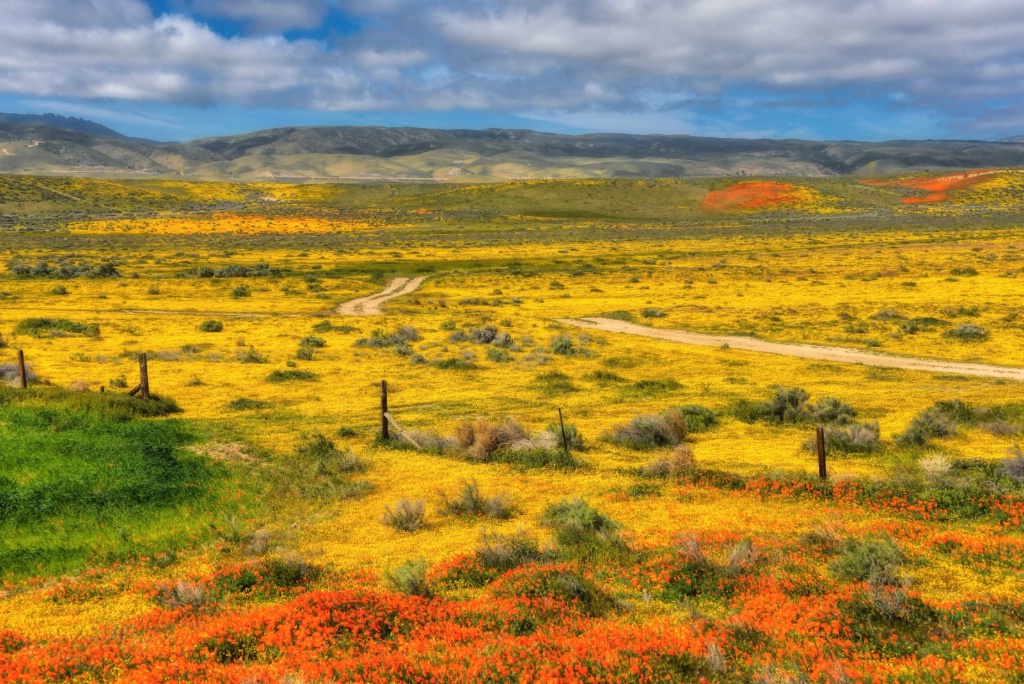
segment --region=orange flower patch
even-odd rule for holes
[[[933,203],[945,201],[950,192],[968,188],[988,180],[988,176],[998,173],[999,169],[976,169],[971,171],[936,177],[928,177],[922,176],[893,180],[876,179],[862,181],[863,184],[884,187],[902,187],[910,189],[926,191],[924,195],[902,199],[902,204],[912,204]]]
[[[800,204],[804,197],[792,183],[781,183],[757,181],[737,183],[727,188],[710,192],[701,203],[702,208],[709,211],[728,211],[761,209]]]

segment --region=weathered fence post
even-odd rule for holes
[[[569,447],[565,431],[561,408],[558,408],[559,421],[562,440],[566,455],[570,455]]]
[[[387,385],[386,380],[381,380],[381,437],[382,441],[387,441],[390,439],[389,432],[389,424],[387,416],[388,410]]]
[[[825,440],[824,427],[820,426],[816,428],[816,443],[818,460],[819,478],[823,479],[827,479],[826,455],[825,450]]]
[[[150,393],[147,357],[146,353],[141,353],[139,356],[140,374],[140,394],[142,399],[146,401],[150,400]]]
[[[27,382],[28,378],[25,364],[24,351],[22,350],[18,350],[19,378],[19,387],[22,389],[27,389],[28,384]]]

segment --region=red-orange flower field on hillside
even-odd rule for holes
[[[922,176],[893,180],[877,179],[861,181],[865,184],[882,187],[895,186],[926,191],[924,195],[904,198],[900,201],[905,204],[923,204],[941,202],[947,199],[949,193],[958,190],[966,189],[988,180],[988,177],[999,172],[999,169],[975,169],[966,172],[935,177]]]
[[[711,211],[727,211],[760,209],[797,204],[801,202],[802,198],[793,184],[761,181],[750,181],[736,184],[723,189],[711,191],[700,204],[703,209]]]

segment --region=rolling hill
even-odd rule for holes
[[[1012,139],[996,142],[939,140],[871,142],[709,138],[683,135],[556,134],[504,129],[468,130],[368,127],[290,127],[168,144],[129,138],[92,122],[49,115],[0,115],[0,173],[51,173],[93,175],[162,175],[214,180],[398,180],[470,182],[549,178],[619,178],[638,177],[886,174],[909,171],[1024,166],[1024,147]]]

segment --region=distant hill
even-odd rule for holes
[[[368,127],[293,127],[165,144],[125,137],[96,123],[53,115],[0,115],[0,173],[155,174],[215,180],[329,180],[333,179],[486,182],[515,179],[649,177],[883,174],[912,171],[1024,166],[1024,147],[1010,140],[997,142],[940,140],[868,142],[712,138],[681,135],[648,135],[602,134],[566,135],[507,129],[468,130]],[[28,123],[8,120],[20,116],[30,116]],[[52,116],[61,127],[41,122]]]
[[[7,123],[46,126],[54,128],[76,131],[93,135],[113,137],[125,137],[121,133],[95,122],[75,117],[68,117],[51,113],[46,113],[41,115],[33,114],[22,114],[0,113],[0,123]]]
[[[1000,140],[997,142],[1004,143],[1024,143],[1024,135],[1019,135],[1017,136],[1008,137]]]

